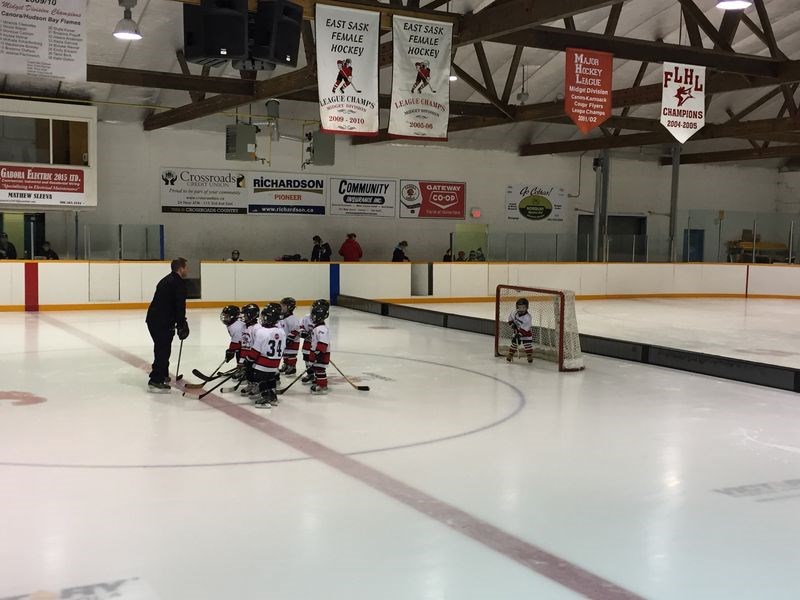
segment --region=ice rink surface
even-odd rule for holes
[[[628,300],[597,300],[576,302],[576,312],[581,333],[635,342],[639,342],[777,365],[800,368],[800,300],[741,299],[632,299]],[[494,319],[494,301],[455,304],[425,303],[407,305],[430,310]]]
[[[115,588],[126,599],[381,600],[451,600],[599,598],[705,599],[797,599],[800,586],[800,402],[796,394],[587,355],[585,372],[560,374],[552,363],[510,364],[492,357],[492,338],[333,308],[332,360],[348,375],[372,389],[360,393],[335,376],[329,396],[314,396],[298,384],[269,412],[252,408],[237,395],[209,395],[203,402],[174,390],[169,396],[146,393],[146,371],[153,354],[142,311],[0,313],[0,599],[94,584],[96,598]],[[750,346],[789,352],[796,320],[784,303],[741,307],[738,320],[717,315],[711,302],[681,327],[708,345],[732,346],[728,325],[754,333],[764,318],[774,325]],[[183,349],[182,371],[191,382],[191,368],[210,371],[221,361],[227,337],[216,310],[191,310],[191,334]],[[585,333],[598,333],[592,321],[619,331],[615,318],[649,333],[635,308],[603,316],[610,304],[595,302],[580,308],[578,319]],[[713,321],[724,326],[709,338],[699,330],[711,332]],[[675,333],[671,326],[662,333],[665,344]],[[653,300],[666,321],[672,313]],[[179,344],[173,344],[173,374]]]

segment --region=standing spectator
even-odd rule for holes
[[[400,241],[393,251],[392,262],[397,262],[410,261],[410,259],[406,256],[405,251],[407,249],[408,245],[407,241]]]
[[[356,233],[348,233],[347,238],[340,247],[339,253],[343,258],[345,262],[359,262],[363,255],[361,246],[356,240]]]
[[[238,250],[234,250],[231,252],[231,256],[230,258],[225,260],[225,262],[241,262],[242,260],[240,257],[240,253]]]
[[[7,233],[3,232],[4,233],[0,233],[0,259],[17,259],[17,252],[15,246],[9,240]]]
[[[453,260],[452,251],[449,247],[445,253],[442,259],[443,262],[452,262]]]
[[[59,260],[59,256],[51,247],[49,241],[45,241],[42,246],[42,255],[45,259],[50,260]]]
[[[320,236],[316,235],[311,239],[314,241],[314,246],[312,250],[311,259],[312,262],[330,262],[330,258],[332,253],[332,250],[330,246],[327,242],[323,242]]]
[[[189,329],[186,317],[186,301],[187,293],[185,279],[188,274],[188,267],[186,258],[177,258],[171,262],[171,273],[163,278],[157,285],[153,299],[148,308],[146,319],[149,332],[154,343],[154,360],[149,379],[148,388],[150,392],[167,393],[171,390],[168,371],[172,340],[176,331],[180,340],[186,339],[189,335]]]

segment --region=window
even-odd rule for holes
[[[88,123],[79,121],[52,120],[52,127],[53,155],[52,160],[53,164],[84,166],[88,166]]]
[[[50,120],[46,119],[0,115],[0,160],[9,162],[50,164]]]

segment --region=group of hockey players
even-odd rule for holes
[[[291,297],[285,297],[278,303],[268,303],[261,311],[257,304],[248,304],[240,308],[234,305],[225,306],[221,311],[220,319],[227,329],[230,336],[230,342],[225,354],[226,361],[236,360],[241,380],[239,390],[242,395],[250,397],[258,408],[271,408],[279,403],[277,388],[280,374],[291,376],[298,374],[297,365],[300,354],[305,364],[301,379],[303,385],[309,385],[312,394],[328,394],[327,367],[330,360],[330,334],[326,321],[329,315],[330,303],[322,299],[314,301],[309,314],[300,319],[295,315],[296,301]]]

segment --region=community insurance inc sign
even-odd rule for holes
[[[246,214],[248,201],[247,192],[247,176],[242,172],[222,170],[208,170],[177,168],[163,168],[160,173],[160,193],[162,212],[173,213]]]
[[[332,215],[357,216],[396,217],[397,180],[360,179],[348,177],[346,178],[330,178],[330,203]]]

